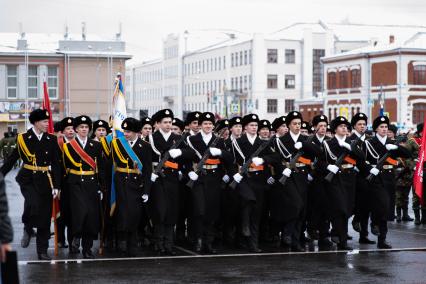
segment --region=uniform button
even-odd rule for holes
[[[215,173],[217,171],[214,170],[211,172]]]
[[[94,180],[94,177],[90,178],[93,180]]]
[[[82,182],[84,182],[84,179],[81,179]]]
[[[135,175],[134,179],[136,180],[137,178]]]

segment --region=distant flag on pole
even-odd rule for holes
[[[42,105],[42,108],[48,111],[49,115],[48,133],[51,134],[55,133],[54,132],[54,128],[52,116],[52,112],[50,106],[50,101],[48,93],[48,88],[46,80],[46,78],[45,77],[43,83],[44,93]]]
[[[118,74],[116,78],[114,94],[113,101],[113,111],[112,118],[113,134],[115,138],[123,136],[123,131],[121,127],[122,122],[127,118],[126,105],[125,101],[124,90],[120,74]],[[111,194],[110,199],[110,216],[113,216],[116,206],[116,193],[114,175],[115,177],[114,166],[113,164],[112,169]],[[108,140],[111,141],[111,136]]]
[[[122,122],[127,118],[126,105],[125,101],[124,90],[120,74],[118,74],[116,78],[114,95],[113,98],[113,132],[115,137],[119,137],[123,135],[123,132],[121,126]]]

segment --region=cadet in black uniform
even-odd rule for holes
[[[135,256],[136,238],[136,234],[142,215],[142,202],[147,202],[151,184],[152,162],[152,150],[149,144],[138,137],[140,131],[141,125],[137,119],[131,118],[127,118],[120,124],[124,132],[124,138],[115,138],[112,142],[111,153],[115,171],[114,180],[116,190],[117,202],[117,206],[115,219],[117,233],[118,231],[119,245],[121,251],[129,256]]]
[[[52,195],[56,198],[59,194],[61,175],[58,155],[59,151],[56,136],[47,133],[49,114],[46,110],[38,109],[31,112],[29,116],[29,121],[34,126],[25,133],[17,135],[17,146],[11,154],[5,161],[0,170],[4,176],[11,170],[20,157],[23,161],[23,165],[16,177],[18,183],[25,200],[22,221],[24,224],[24,233],[21,244],[24,247],[28,247],[30,241],[33,228],[37,228],[37,235],[36,239],[38,259],[43,260],[51,260],[47,253],[50,230],[52,207]]]
[[[198,122],[201,128],[199,132],[195,135],[187,137],[187,144],[194,151],[193,160],[195,166],[208,151],[208,158],[203,166],[202,171],[197,174],[194,170],[188,173],[189,178],[195,182],[193,187],[190,191],[192,196],[192,218],[194,226],[194,234],[196,239],[195,248],[195,252],[201,252],[203,248],[206,253],[216,253],[212,246],[214,238],[214,226],[220,215],[221,201],[221,184],[227,168],[231,171],[232,157],[230,153],[225,151],[224,141],[221,137],[214,147],[212,145],[213,141],[217,139],[213,131],[215,123],[214,113],[206,112],[200,115]]]
[[[360,173],[358,172],[356,180],[356,191],[352,194],[354,194],[355,207],[354,208],[354,216],[352,221],[352,225],[355,231],[359,232],[360,236],[359,241],[360,244],[375,244],[375,241],[368,239],[368,222],[370,215],[371,211],[371,207],[369,193],[369,186],[366,179],[365,180],[366,173]],[[357,113],[352,117],[351,121],[351,125],[353,129],[353,134],[348,138],[352,141],[357,140],[357,146],[361,148],[366,138],[370,138],[365,135],[368,120],[367,116],[363,113]],[[357,167],[357,168],[359,172],[359,168]]]
[[[330,126],[335,135],[332,139],[323,142],[324,148],[323,155],[320,168],[326,169],[324,174],[328,175],[330,171],[334,175],[331,181],[326,181],[326,190],[328,199],[328,203],[330,207],[330,215],[333,229],[338,238],[338,250],[353,250],[347,243],[348,235],[348,220],[352,213],[354,201],[352,195],[356,185],[356,173],[355,166],[362,170],[365,163],[365,159],[361,150],[355,145],[350,145],[351,141],[347,136],[350,124],[344,116],[338,116],[331,122]],[[340,156],[344,158],[342,163],[335,165]]]
[[[268,177],[265,173],[265,167],[277,161],[276,157],[270,148],[269,146],[262,151],[258,157],[253,157],[248,174],[242,175],[239,172],[233,175],[233,179],[238,183],[237,189],[241,199],[241,217],[242,235],[247,238],[249,251],[258,253],[262,251],[258,248],[259,225],[262,211],[262,207],[264,200],[264,193],[268,186],[267,181]],[[241,166],[249,159],[262,143],[266,143],[259,138],[257,134],[259,119],[256,114],[250,114],[243,117],[242,122],[245,133],[239,138],[232,141],[235,151],[234,153],[237,164]]]
[[[308,181],[309,168],[314,158],[320,154],[320,148],[314,144],[307,136],[301,134],[302,115],[296,111],[291,111],[285,119],[289,132],[275,140],[275,147],[277,155],[279,155],[279,162],[276,168],[276,174],[275,179],[278,180],[284,175],[288,178],[284,185],[278,183],[271,194],[271,215],[275,222],[280,227],[282,234],[281,245],[285,248],[291,247],[292,251],[302,251],[306,250],[301,246],[301,237],[304,236],[303,229],[306,216],[306,212]],[[294,168],[291,168],[290,161],[299,153],[303,151],[303,153],[294,164]]]
[[[181,139],[181,136],[172,133],[171,129],[173,117],[173,112],[169,109],[163,109],[153,116],[157,122],[158,130],[149,137],[148,141],[151,145],[153,151],[152,156],[154,170],[165,154],[169,153],[170,157],[161,170],[163,176],[152,173],[151,178],[153,184],[150,197],[148,204],[150,216],[154,225],[155,247],[158,253],[172,255],[176,254],[173,248],[173,229],[177,221],[179,204],[179,165],[191,157],[191,150],[187,149],[183,142],[177,149],[170,149],[177,141]]]
[[[390,208],[390,196],[395,194],[395,175],[394,170],[397,163],[397,157],[405,158],[409,157],[409,152],[405,147],[393,144],[391,140],[387,137],[387,133],[389,124],[389,118],[385,116],[378,116],[373,122],[373,129],[376,133],[376,136],[365,141],[364,145],[367,163],[369,163],[370,172],[374,177],[369,184],[369,190],[373,213],[373,223],[378,225],[379,231],[377,247],[381,249],[387,249],[392,247],[386,242],[387,230],[387,221],[389,212]],[[379,160],[385,155],[389,155],[381,169],[376,167]]]
[[[92,127],[92,120],[87,116],[84,115],[74,118],[74,127],[77,134],[75,138],[64,144],[64,162],[68,172],[67,181],[67,190],[69,190],[69,197],[71,212],[73,238],[72,245],[73,252],[78,252],[81,240],[83,251],[83,258],[93,258],[95,257],[91,249],[93,245],[93,240],[97,239],[100,228],[100,203],[103,194],[101,190],[106,182],[104,168],[105,164],[103,160],[101,143],[88,138],[88,134]]]

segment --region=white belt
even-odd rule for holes
[[[218,165],[203,165],[203,169],[217,169],[218,167]]]
[[[382,169],[386,170],[391,169],[395,168],[394,167],[393,165],[384,165],[383,164]],[[376,165],[373,165],[373,167],[376,167]]]
[[[352,164],[342,164],[341,167],[343,169],[349,169],[354,168],[354,165]]]

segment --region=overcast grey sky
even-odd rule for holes
[[[345,19],[355,23],[426,25],[426,0],[358,0],[354,1],[334,0],[297,0],[293,1],[281,0],[129,0],[0,0],[0,32],[18,32],[19,22],[23,22],[24,32],[63,32],[65,23],[67,23],[71,33],[80,33],[82,20],[87,23],[87,33],[94,33],[103,36],[112,37],[118,30],[118,23],[122,21],[123,29],[123,38],[128,44],[128,49],[139,54],[138,58],[151,59],[160,55],[161,40],[169,33],[178,33],[188,29],[234,29],[246,32],[270,32],[295,22],[314,22],[320,19],[326,22],[340,22]]]

